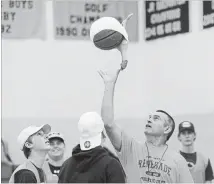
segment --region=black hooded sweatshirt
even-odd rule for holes
[[[73,150],[72,155],[72,157],[71,157],[65,161],[61,168],[59,175],[59,179],[58,183],[125,183],[125,179],[123,169],[117,159],[116,159],[109,155],[109,154],[103,147],[99,146],[93,149],[86,151],[81,151],[80,146],[81,145],[77,145]]]

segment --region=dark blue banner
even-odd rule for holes
[[[214,27],[214,0],[210,1],[203,1],[203,29],[210,28],[210,27]]]
[[[145,1],[145,12],[146,16],[145,27],[145,38],[147,41],[156,39],[168,36],[170,36],[189,32],[189,1],[178,0],[174,1],[166,1],[160,0],[158,1]]]

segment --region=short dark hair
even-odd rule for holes
[[[31,149],[25,146],[25,144],[24,144],[23,148],[23,152],[26,158],[28,159],[31,153]],[[31,137],[29,137],[25,143],[27,142],[30,143],[32,143],[32,141]]]
[[[172,129],[167,136],[167,137],[166,141],[170,140],[169,139],[172,135],[175,129],[175,122],[173,118],[171,118],[173,117],[169,115],[166,111],[162,110],[158,110],[155,112],[160,112],[166,114],[169,119],[169,123],[171,124]]]

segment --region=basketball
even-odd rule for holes
[[[100,49],[105,50],[110,50],[115,48],[120,45],[122,41],[124,38],[122,34],[116,31],[107,29],[101,31],[95,35],[93,41],[95,46]]]
[[[90,36],[91,40],[97,48],[104,50],[110,50],[115,48],[119,46],[123,40],[124,39],[126,39],[128,42],[128,35],[125,29],[117,19],[110,17],[102,17],[94,22],[91,26],[90,31]]]

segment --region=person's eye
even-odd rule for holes
[[[160,119],[159,118],[155,116],[153,119],[156,120]]]
[[[37,135],[42,136],[46,135],[42,132],[38,132]]]

